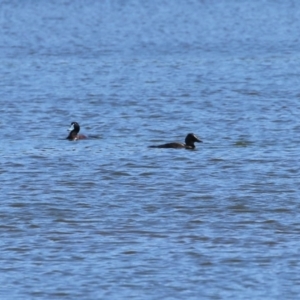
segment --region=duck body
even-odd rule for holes
[[[72,122],[70,128],[68,129],[70,132],[67,138],[65,138],[71,141],[73,141],[81,139],[86,139],[87,137],[85,135],[79,134],[80,128],[79,124],[76,122]]]
[[[178,143],[176,142],[168,143],[160,145],[148,146],[151,148],[164,148],[183,149],[195,149],[195,142],[202,142],[195,134],[191,133],[190,133],[186,136],[185,141],[185,143]]]
[[[186,146],[186,145],[182,143],[172,142],[174,143],[168,143],[160,145],[158,145],[148,146],[151,148],[173,148],[178,149],[187,147]]]

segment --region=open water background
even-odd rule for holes
[[[297,299],[300,293],[299,148],[300,74],[300,2],[289,0],[220,1],[215,0],[141,1],[137,0],[85,1],[23,1],[12,0],[0,2],[0,117],[1,132],[0,165],[1,182],[0,191],[0,299]],[[183,140],[188,132],[194,132],[204,141],[195,151],[166,149],[148,149],[149,145]],[[66,141],[67,129],[72,121],[80,122],[82,133],[88,135],[90,139],[73,142]]]

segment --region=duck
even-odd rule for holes
[[[175,142],[158,145],[149,146],[149,148],[166,148],[183,149],[194,149],[196,148],[194,143],[197,142],[203,142],[193,133],[188,133],[185,139],[185,143],[181,143]]]
[[[74,141],[80,139],[86,139],[87,137],[85,135],[79,134],[80,128],[79,124],[76,122],[72,122],[71,125],[68,130],[70,131],[70,132],[67,138],[65,138],[71,141]]]

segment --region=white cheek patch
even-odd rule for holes
[[[75,130],[74,129],[74,124],[72,124],[69,128],[68,130],[71,131]]]

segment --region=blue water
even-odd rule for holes
[[[299,232],[299,154],[300,70],[299,38],[300,26],[300,1],[157,1],[82,1],[2,1],[0,13],[0,122],[1,128],[0,167],[1,180],[0,197],[0,293],[1,299],[297,299],[300,293]],[[197,134],[203,141],[195,150],[153,149],[147,146],[175,141],[182,142],[189,131]],[[68,126],[77,120],[88,139],[72,142],[66,140]]]

